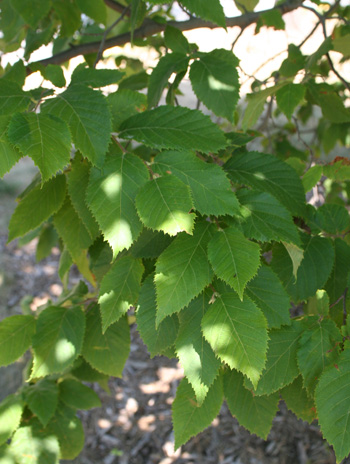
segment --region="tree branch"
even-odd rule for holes
[[[186,21],[169,21],[163,24],[156,23],[152,20],[145,20],[141,27],[134,31],[133,37],[137,39],[142,39],[164,31],[168,25],[177,28],[182,31],[191,30],[204,27],[212,29],[220,27],[212,22],[206,21],[200,18],[192,18]],[[304,0],[287,0],[286,2],[274,8],[258,12],[253,12],[241,15],[236,17],[226,18],[226,27],[232,27],[236,26],[244,28],[258,21],[260,16],[268,11],[279,10],[283,15],[296,9],[301,6]],[[45,66],[49,64],[61,64],[77,56],[93,53],[98,53],[102,41],[96,41],[73,46],[69,49],[59,53],[51,57],[37,62]],[[104,44],[103,51],[116,46],[121,46],[131,41],[131,34],[129,32],[107,39]],[[112,7],[116,2],[113,0],[105,0],[105,3]],[[30,65],[28,65],[28,74],[31,74]]]
[[[110,8],[122,14],[126,7],[114,0],[104,0],[104,3]],[[130,16],[130,12],[129,10],[126,14],[126,15]]]

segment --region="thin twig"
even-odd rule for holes
[[[117,137],[112,134],[112,136],[111,136],[114,143],[120,148],[123,153],[127,153],[127,151],[122,145],[117,138]]]
[[[234,48],[239,39],[242,35],[245,29],[245,27],[242,27],[239,33],[233,42],[231,46],[231,50],[232,52]]]
[[[121,13],[125,10],[125,6],[114,0],[104,0],[104,3],[110,8],[117,12]],[[130,11],[125,14],[128,16],[130,16]]]
[[[312,160],[314,159],[314,153],[313,149],[309,146],[301,136],[301,134],[297,118],[296,118],[293,116],[292,118],[296,128],[298,139],[305,147],[309,152]]]
[[[347,295],[348,288],[346,288],[342,295],[333,303],[329,305],[329,308],[331,308],[338,304],[343,298],[344,300],[344,295],[346,298],[346,293]]]
[[[203,27],[214,29],[219,27],[218,25],[204,20],[200,18],[192,18],[186,21],[169,21],[161,24],[150,19],[143,22],[142,26],[135,30],[133,35],[134,39],[148,37],[161,32],[165,30],[167,26],[172,26],[182,31],[186,31],[196,29]],[[257,22],[261,15],[267,12],[276,11],[280,11],[282,15],[290,12],[300,7],[304,0],[296,1],[287,0],[287,1],[273,8],[258,12],[252,12],[242,15],[230,18],[226,18],[226,27],[232,27],[237,26],[242,28]],[[56,54],[49,58],[37,61],[42,65],[55,64],[61,64],[77,56],[91,53],[95,53],[99,51],[101,45],[101,41],[80,44],[75,47]],[[103,47],[103,51],[112,47],[125,45],[131,41],[131,33],[127,32],[110,38],[106,40]],[[29,63],[27,74],[32,74]]]
[[[100,60],[102,57],[107,36],[115,26],[121,22],[129,9],[129,7],[125,7],[119,18],[110,25],[104,32],[97,55],[96,59],[93,66],[95,68],[97,64]]]

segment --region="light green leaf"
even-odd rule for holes
[[[283,287],[281,282],[271,269],[267,265],[262,265],[258,271],[257,275],[247,284],[246,290],[246,294],[262,311],[267,320],[269,328],[278,328],[282,325],[290,325],[290,315],[289,311],[290,305],[290,299]]]
[[[232,415],[236,417],[242,427],[243,426],[250,432],[266,440],[272,425],[272,421],[278,409],[279,395],[275,393],[269,396],[255,396],[248,390],[244,386],[244,379],[242,374],[234,370],[227,369],[224,374],[223,381],[225,399]]]
[[[243,300],[243,295],[246,284],[250,280],[255,276],[260,264],[260,249],[259,245],[247,239],[240,231],[233,227],[228,228],[217,232],[210,241],[208,247],[208,257],[217,276],[231,286],[238,294],[241,300]]]
[[[120,89],[116,92],[112,93],[108,95],[107,99],[112,115],[112,122],[113,130],[118,131],[122,122],[130,117],[135,114],[137,114],[140,109],[145,109],[147,102],[147,98],[145,95],[135,91],[127,89]]]
[[[105,238],[112,247],[114,257],[125,248],[129,248],[140,233],[142,228],[142,224],[138,217],[134,202],[138,189],[146,183],[149,177],[148,170],[139,158],[131,154],[127,154],[119,155],[115,154],[107,159],[102,172],[97,169],[91,169],[89,184],[87,191],[87,201],[92,212],[99,224]]]
[[[277,90],[281,88],[286,83],[282,83],[251,94],[247,94],[247,106],[245,110],[242,122],[242,127],[245,132],[248,129],[252,129],[255,125],[264,109],[266,101],[268,97],[275,94]]]
[[[305,331],[300,338],[298,354],[297,353],[299,369],[303,377],[303,384],[308,393],[312,395],[320,376],[325,368],[337,362],[339,355],[339,346],[342,341],[342,336],[334,321],[327,319],[319,320],[316,315],[314,324]]]
[[[318,415],[319,424],[324,438],[333,446],[338,463],[350,453],[350,430],[349,426],[350,414],[349,391],[350,385],[350,350],[348,346],[342,354],[340,360],[337,364],[330,367],[323,373],[316,388],[315,399]]]
[[[194,204],[194,208],[204,215],[232,215],[239,214],[239,205],[225,172],[217,164],[209,164],[202,161],[193,153],[188,151],[164,151],[155,157],[155,162],[152,167],[152,171],[164,175],[169,172],[178,178],[190,187]]]
[[[92,240],[95,240],[99,233],[99,227],[96,221],[88,207],[85,199],[89,181],[90,165],[78,156],[77,155],[71,163],[71,168],[68,174],[68,192],[73,206],[79,217],[84,224]]]
[[[161,98],[163,90],[167,86],[169,78],[173,73],[186,72],[188,67],[189,57],[188,57],[182,53],[167,53],[165,56],[161,57],[156,66],[153,70],[149,80],[148,95],[147,94],[149,108],[156,106]]]
[[[15,315],[3,319],[0,323],[0,366],[5,366],[12,363],[22,356],[30,346],[33,334],[35,333],[36,321],[34,317],[30,315]]]
[[[84,440],[85,440],[83,427],[80,420],[75,415],[75,411],[61,403],[58,406],[56,414],[51,422],[47,425],[47,431],[54,434],[58,439],[60,446],[60,457],[63,459],[72,460],[78,456],[82,450],[84,445]]]
[[[234,292],[227,292],[219,295],[204,316],[202,322],[202,328],[204,336],[210,344],[216,354],[232,368],[239,370],[250,379],[256,385],[266,362],[267,340],[268,342],[267,327],[267,322],[261,311],[255,305],[247,296],[242,302]]]
[[[160,256],[157,262],[155,280],[157,295],[157,317],[156,321],[157,325],[167,316],[179,311],[189,304],[192,299],[201,293],[201,292],[212,280],[213,274],[206,255],[206,248],[209,241],[213,234],[214,226],[208,222],[197,223],[192,237],[186,234],[180,234]]]
[[[304,310],[305,314],[312,315],[327,316],[329,312],[329,308],[330,302],[328,294],[325,290],[317,290],[315,297],[310,297],[307,302],[307,305]]]
[[[238,199],[241,204],[241,214],[244,219],[239,218],[240,226],[246,237],[264,242],[273,240],[289,242],[300,245],[300,240],[297,228],[294,224],[292,216],[288,210],[274,197],[268,193],[245,189],[241,189],[236,194]]]
[[[230,178],[235,182],[247,185],[261,191],[269,193],[275,197],[293,214],[303,216],[305,212],[305,195],[303,186],[300,179],[294,169],[284,162],[271,155],[258,152],[250,152],[233,155],[223,167],[228,173]]]
[[[249,11],[253,11],[256,6],[259,2],[259,0],[234,0],[236,6],[243,14],[249,12]]]
[[[107,9],[105,4],[103,0],[77,0],[76,2],[81,10],[85,14],[98,23],[106,24],[107,16]]]
[[[47,378],[44,378],[35,384],[28,387],[25,391],[25,400],[31,410],[38,418],[45,428],[48,423],[54,414],[57,407],[58,401],[58,387],[56,382]]]
[[[302,236],[304,252],[304,256],[298,269],[296,283],[292,271],[292,262],[285,248],[276,244],[273,251],[273,259],[271,263],[272,269],[277,273],[294,302],[305,300],[309,297],[314,295],[318,289],[322,289],[330,275],[334,264],[334,250],[331,240],[317,236]]]
[[[38,185],[31,190],[18,204],[11,218],[9,226],[9,242],[15,238],[23,235],[36,228],[46,220],[53,214],[60,209],[64,201],[66,194],[66,183],[64,175],[59,175],[51,179],[42,186]]]
[[[287,117],[290,120],[293,113],[295,109],[302,101],[305,94],[306,88],[303,84],[298,84],[288,83],[276,92],[276,98],[277,104],[279,108]]]
[[[183,107],[161,106],[152,110],[137,114],[131,117],[122,123],[120,127],[120,137],[127,139],[133,139],[153,148],[164,149],[191,150],[198,150],[206,153],[211,152],[215,153],[226,146],[226,141],[222,131],[210,120],[209,116],[205,116],[199,111],[190,109]]]
[[[201,321],[209,306],[209,302],[212,292],[204,292],[179,313],[180,328],[175,345],[177,355],[184,370],[185,375],[190,383],[195,393],[198,404],[202,404],[211,386],[218,374],[221,362],[216,358],[210,345],[204,338],[201,331]]]
[[[314,165],[304,174],[302,178],[302,182],[304,187],[305,193],[309,192],[320,180],[322,176],[323,170],[323,166],[321,165]]]
[[[10,141],[22,152],[24,156],[29,155],[38,167],[41,173],[43,183],[65,167],[70,162],[71,140],[70,133],[67,124],[63,121],[55,116],[51,115],[43,115],[39,113],[16,113],[12,118],[8,130],[8,136]]]
[[[144,269],[141,260],[128,256],[124,256],[116,261],[110,270],[103,278],[101,284],[99,300],[102,318],[102,327],[103,333],[113,323],[119,320],[121,316],[125,314],[132,304],[136,303],[140,289],[142,276]]]
[[[51,5],[51,0],[34,0],[29,3],[25,0],[12,0],[11,3],[13,7],[17,12],[24,20],[28,24],[34,29],[37,29],[39,21],[45,17],[48,13],[50,9]]]
[[[176,53],[186,54],[190,53],[190,47],[189,43],[187,39],[180,30],[175,27],[167,26],[164,32],[164,39],[166,47]]]
[[[95,91],[88,87],[78,84],[73,84],[65,92],[58,94],[55,98],[50,100],[42,106],[42,113],[56,116],[66,121],[69,126],[75,146],[85,156],[90,160],[92,164],[97,166],[102,167],[104,162],[106,152],[110,141],[111,125],[111,117],[108,105],[106,99],[99,91]]]
[[[8,395],[0,404],[0,445],[6,442],[12,435],[19,426],[24,406],[23,401],[21,395]]]
[[[193,202],[191,196],[189,187],[176,177],[171,175],[165,175],[164,177],[156,178],[146,183],[139,191],[136,197],[136,205],[138,213],[143,223],[148,227],[155,230],[161,230],[170,235],[176,235],[180,232],[185,231],[189,234],[192,234],[194,223],[195,214],[190,212],[193,207]]]
[[[304,250],[293,244],[287,243],[283,243],[284,246],[289,255],[290,258],[292,262],[293,275],[296,280],[297,277],[297,272],[302,260],[304,256]]]
[[[290,410],[299,418],[310,423],[316,419],[316,408],[313,400],[307,394],[306,390],[303,388],[301,375],[299,375],[293,382],[282,389],[280,393],[288,408]]]
[[[9,123],[10,118],[6,115],[7,116],[0,116],[0,178],[4,176],[19,160],[22,156],[19,152],[10,142],[8,138],[7,132],[7,128]]]
[[[124,73],[116,69],[98,69],[87,67],[84,62],[76,67],[72,75],[71,84],[79,84],[89,86],[96,88],[102,87],[117,83],[124,75]]]
[[[60,400],[68,406],[72,408],[79,409],[89,409],[102,406],[100,400],[98,396],[92,389],[73,379],[64,379],[59,385]]]
[[[172,406],[173,425],[175,436],[175,449],[186,443],[190,438],[203,430],[210,425],[213,420],[219,413],[223,399],[223,389],[221,375],[214,382],[210,388],[208,393],[205,399],[201,405],[197,403],[195,394],[190,384],[185,377],[177,388],[176,396]]]
[[[199,99],[211,110],[217,115],[225,117],[232,122],[235,108],[239,98],[239,83],[237,70],[238,60],[232,52],[224,49],[216,49],[211,52],[205,54],[201,54],[199,60],[193,62],[190,71],[190,77],[192,88]]]
[[[219,0],[211,0],[210,3],[200,0],[181,0],[182,5],[192,13],[201,18],[213,22],[222,27],[226,29],[226,22],[223,8]]]
[[[102,333],[101,321],[98,306],[97,304],[87,312],[87,321],[86,332],[82,354],[91,366],[100,372],[117,377],[121,377],[124,366],[129,354],[130,346],[130,335],[129,328],[126,316],[122,317],[118,322],[114,323],[107,329],[105,333]]]
[[[156,329],[156,292],[155,285],[153,281],[154,275],[150,275],[145,279],[140,292],[136,317],[137,327],[143,341],[146,345],[151,357],[161,354],[174,344],[178,331],[179,323],[177,315],[173,315],[165,318]]]
[[[345,34],[345,35],[337,37],[332,40],[333,44],[333,50],[343,54],[346,57],[350,56],[350,33]]]
[[[9,450],[15,459],[16,464],[35,464],[39,463],[52,464],[58,464],[61,454],[58,439],[53,432],[44,431],[42,426],[38,420],[31,420],[29,424],[19,428],[14,435],[10,445]]]
[[[263,395],[269,395],[289,384],[299,375],[299,371],[297,363],[297,356],[298,344],[302,331],[301,323],[293,321],[291,326],[284,326],[278,329],[272,329],[269,333],[270,338],[268,348],[266,365],[261,377],[253,393],[258,396]],[[250,382],[246,380],[246,386],[251,386]]]
[[[40,313],[37,322],[37,328],[36,333],[33,338],[34,363],[31,375],[31,379],[62,372],[73,363],[73,362],[81,352],[85,329],[85,315],[80,307],[67,308],[51,306]]]

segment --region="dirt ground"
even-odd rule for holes
[[[84,451],[74,462],[78,464],[271,464],[335,464],[334,454],[322,438],[317,424],[308,425],[295,417],[282,402],[269,436],[266,442],[247,432],[231,415],[225,403],[211,426],[178,450],[174,452],[174,439],[171,420],[171,405],[174,399],[177,384],[182,377],[182,369],[176,361],[161,357],[150,358],[146,348],[139,337],[136,326],[131,327],[132,336],[131,353],[124,370],[123,379],[110,379],[110,395],[97,385],[93,385],[102,400],[102,408],[80,413],[85,428],[86,440]],[[39,263],[35,262],[35,241],[19,248],[17,241],[6,245],[7,224],[15,203],[14,199],[18,189],[18,178],[30,177],[33,169],[26,161],[14,170],[10,176],[0,183],[0,318],[20,312],[20,303],[22,298],[29,295],[34,296],[33,305],[43,304],[48,298],[55,299],[62,289],[57,273],[58,249],[53,255]],[[4,397],[21,383],[21,362],[16,365],[0,369],[0,396]],[[71,273],[72,284],[77,281],[79,275]],[[350,460],[343,462],[349,464]]]

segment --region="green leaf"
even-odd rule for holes
[[[327,319],[317,320],[317,316],[314,324],[302,333],[299,343],[300,347],[298,351],[298,363],[300,371],[303,377],[303,384],[308,393],[312,395],[318,381],[324,369],[336,362],[339,356],[339,345],[342,341],[342,336],[334,321]]]
[[[302,260],[303,260],[304,254],[304,250],[293,244],[286,243],[284,242],[283,244],[292,262],[293,275],[296,280],[297,276],[297,272]]]
[[[60,209],[64,201],[66,193],[66,183],[64,175],[59,175],[51,179],[42,186],[38,185],[31,190],[18,204],[11,218],[9,226],[9,242],[15,238],[23,235],[36,228],[46,220],[53,214]]]
[[[297,228],[294,224],[292,216],[288,210],[274,197],[270,194],[266,192],[261,192],[245,189],[240,189],[236,194],[238,199],[242,206],[240,211],[243,219],[239,218],[240,227],[246,236],[252,239],[264,242],[268,242],[273,240],[289,242],[300,245],[300,240]]]
[[[267,265],[262,265],[258,271],[257,275],[247,284],[246,290],[246,294],[262,311],[267,320],[269,328],[278,328],[282,325],[290,325],[290,315],[289,311],[290,305],[290,299],[283,287],[281,282],[271,269]]]
[[[266,440],[272,425],[272,421],[278,409],[279,395],[275,393],[269,396],[255,396],[248,390],[244,386],[244,379],[242,374],[234,370],[227,369],[224,374],[223,381],[225,399],[232,415],[236,417],[242,427],[243,426],[250,432]]]
[[[181,4],[192,13],[201,18],[212,22],[226,29],[226,23],[224,11],[222,6],[219,0],[211,0],[210,3],[199,0],[182,0]]]
[[[265,368],[257,385],[253,393],[258,396],[263,395],[269,395],[289,384],[299,375],[299,371],[297,363],[297,356],[298,344],[301,334],[302,327],[300,323],[293,321],[290,326],[284,326],[278,329],[272,329],[269,333],[270,339],[267,354],[267,359]],[[249,381],[245,383],[247,386],[251,385]]]
[[[164,39],[166,47],[176,53],[186,54],[190,53],[190,47],[189,43],[187,39],[180,30],[174,27],[168,25],[164,32]]]
[[[107,16],[107,9],[105,4],[103,0],[75,0],[81,10],[85,14],[98,23],[106,24]]]
[[[0,444],[5,443],[12,435],[19,426],[24,406],[23,401],[21,395],[8,395],[0,404]]]
[[[127,139],[133,139],[153,148],[164,149],[193,150],[198,150],[206,153],[211,152],[215,153],[220,149],[226,147],[226,141],[222,131],[210,120],[209,116],[205,116],[199,111],[181,107],[161,106],[152,110],[137,114],[131,117],[122,123],[120,127],[120,137]]]
[[[310,82],[307,85],[308,92],[311,96],[313,101],[312,102],[317,104],[321,107],[322,111],[324,117],[335,123],[343,123],[350,122],[350,109],[344,106],[343,102],[339,95],[335,92],[331,86],[324,84],[317,84]]]
[[[44,430],[40,422],[36,420],[32,420],[29,424],[19,428],[13,437],[10,445],[9,450],[15,459],[16,464],[39,464],[43,463],[48,464],[58,464],[61,453],[58,440],[54,433]]]
[[[43,183],[65,167],[70,162],[71,139],[68,127],[66,123],[60,119],[52,115],[46,115],[35,113],[17,113],[12,118],[8,130],[8,136],[10,141],[22,152],[24,156],[29,155],[38,167],[41,173]]]
[[[305,193],[309,192],[320,180],[322,176],[323,170],[323,166],[319,165],[314,165],[306,172],[302,178],[302,182],[304,187]]]
[[[79,84],[97,88],[106,86],[117,83],[124,75],[124,73],[116,69],[98,69],[87,67],[84,62],[76,67],[72,75],[71,84]]]
[[[136,303],[140,289],[142,275],[144,270],[141,260],[128,256],[124,256],[116,261],[108,272],[103,278],[101,284],[99,300],[102,318],[102,327],[103,333],[113,323],[119,320],[125,314],[132,304]]]
[[[64,75],[63,70],[61,66],[49,64],[45,68],[44,66],[42,71],[40,70],[41,73],[45,79],[50,81],[57,87],[61,88],[66,86],[66,81]]]
[[[202,322],[202,328],[204,336],[210,344],[217,356],[231,367],[237,369],[249,378],[256,385],[266,362],[267,340],[268,342],[267,327],[267,322],[262,313],[251,300],[246,297],[242,302],[234,292],[227,292],[219,295],[204,316]]]
[[[81,14],[79,9],[75,2],[73,3],[69,0],[52,0],[52,5],[61,22],[60,27],[60,37],[70,37],[80,28],[81,20]]]
[[[4,79],[0,79],[0,114],[3,116],[12,114],[21,111],[25,110],[28,106],[30,102],[30,95],[22,90],[20,86],[14,82]]]
[[[165,175],[164,177],[156,178],[148,182],[141,187],[136,197],[136,205],[138,213],[143,223],[148,227],[155,230],[161,230],[170,235],[176,235],[180,232],[185,231],[189,234],[192,234],[194,223],[195,214],[190,212],[193,207],[193,202],[191,196],[189,187],[176,177],[171,175]]]
[[[275,94],[277,90],[286,84],[278,84],[278,85],[256,92],[247,95],[247,106],[245,110],[244,115],[242,122],[242,127],[244,131],[255,126],[260,116],[264,109],[266,101],[268,97]]]
[[[156,329],[156,292],[155,285],[153,281],[154,275],[150,275],[145,279],[140,292],[136,317],[137,327],[142,339],[146,345],[151,357],[161,354],[167,349],[174,344],[178,331],[179,323],[177,315],[173,315],[165,318]]]
[[[279,71],[282,76],[287,77],[292,77],[296,75],[298,71],[304,68],[306,58],[301,52],[299,46],[292,44],[288,44],[288,58],[283,61]]]
[[[186,234],[180,234],[160,256],[157,262],[155,280],[157,295],[157,316],[156,321],[157,325],[167,316],[179,311],[189,304],[192,299],[201,293],[202,290],[211,282],[213,274],[206,255],[206,247],[213,233],[214,226],[208,222],[197,223],[192,237]],[[187,284],[191,281],[191,285]]]
[[[315,221],[318,226],[324,231],[330,234],[340,234],[350,228],[350,219],[348,210],[342,205],[336,204],[331,204],[327,203],[322,205],[317,209],[315,217]]]
[[[109,376],[101,373],[93,368],[84,358],[80,356],[75,362],[71,371],[70,372],[73,376],[80,380],[88,382],[94,382],[107,381],[109,380]]]
[[[242,14],[246,13],[250,11],[253,11],[256,6],[259,2],[259,0],[234,0],[234,2],[236,6]]]
[[[205,399],[201,405],[197,403],[195,394],[190,384],[185,377],[177,388],[176,396],[172,406],[173,425],[175,436],[175,449],[186,443],[190,438],[203,430],[210,425],[213,420],[219,413],[223,399],[223,389],[221,376],[219,376],[211,386]]]
[[[212,292],[204,292],[179,313],[180,328],[175,345],[177,354],[180,362],[184,370],[185,375],[190,383],[195,393],[198,405],[202,404],[211,386],[218,374],[221,363],[216,357],[210,345],[204,338],[201,331],[201,321],[209,306],[210,297]]]
[[[308,70],[314,66],[322,57],[332,49],[332,40],[330,36],[323,41],[319,47],[314,53],[307,57],[307,59],[305,65],[306,70]]]
[[[238,60],[232,52],[224,49],[216,49],[211,52],[201,55],[199,60],[193,62],[190,71],[190,78],[193,90],[199,99],[211,110],[217,115],[225,117],[232,122],[235,108],[239,98],[239,83],[237,70]]]
[[[304,97],[306,89],[305,85],[299,84],[288,83],[276,92],[276,98],[277,104],[279,108],[287,117],[290,120],[293,113],[296,107],[300,104]]]
[[[75,146],[85,156],[96,166],[102,167],[104,162],[106,152],[110,141],[111,125],[111,117],[108,105],[106,99],[101,93],[83,85],[77,84],[70,86],[65,92],[58,94],[55,98],[50,100],[41,107],[44,114],[52,114],[66,121],[70,128]]]
[[[31,375],[31,379],[62,372],[73,363],[73,362],[81,352],[85,329],[85,315],[80,307],[67,308],[51,306],[40,313],[37,322],[37,331],[33,338],[34,365]]]
[[[272,9],[262,12],[257,23],[257,25],[255,33],[258,33],[260,30],[260,26],[264,25],[268,27],[272,27],[276,30],[284,30],[285,28],[285,23],[283,19],[281,11],[276,9]]]
[[[258,152],[250,152],[233,155],[223,167],[228,173],[230,178],[235,182],[247,185],[261,191],[269,193],[275,197],[293,214],[303,216],[305,212],[305,195],[303,186],[300,179],[294,169],[284,162],[271,155]]]
[[[330,275],[334,264],[334,250],[330,239],[319,237],[303,236],[302,238],[304,245],[304,256],[298,269],[297,274],[296,282],[294,282],[294,277],[292,273],[292,263],[285,248],[276,244],[273,251],[273,259],[271,263],[272,269],[277,273],[294,302],[305,300],[309,297],[314,295],[318,289],[322,289]]]
[[[29,386],[25,391],[25,400],[31,410],[38,418],[45,428],[48,423],[54,414],[58,404],[58,387],[56,382],[45,377],[34,385]]]
[[[255,276],[260,264],[260,249],[259,245],[247,239],[240,231],[233,227],[228,228],[217,232],[210,241],[208,247],[208,257],[217,276],[231,286],[238,294],[240,299],[243,300],[243,295],[246,284],[250,280]]]
[[[71,255],[74,261],[79,261],[82,250],[86,250],[92,243],[91,237],[88,231],[73,207],[68,194],[62,208],[54,215],[54,224],[57,231]]]
[[[96,221],[86,203],[86,193],[88,188],[90,168],[89,164],[80,158],[77,155],[71,163],[71,168],[68,174],[68,191],[73,207],[86,228],[92,240],[95,240],[99,233],[99,227]]]
[[[52,224],[45,224],[41,229],[37,246],[36,251],[36,260],[37,262],[45,258],[50,255],[53,247],[57,245],[58,239],[58,235],[55,229]]]
[[[51,0],[33,0],[30,4],[25,0],[12,0],[11,3],[13,7],[17,12],[24,20],[28,24],[35,30],[38,26],[38,22],[46,16],[50,10],[51,4]]]
[[[64,379],[59,385],[60,400],[68,406],[72,408],[79,409],[89,409],[102,406],[100,400],[98,396],[92,389],[73,379]]]
[[[319,424],[324,438],[333,446],[338,463],[350,453],[350,429],[348,425],[350,417],[349,397],[350,377],[350,350],[348,346],[342,354],[339,362],[335,365],[328,368],[322,375],[316,388],[315,399],[318,415]]]
[[[230,183],[221,167],[215,164],[209,164],[200,160],[194,153],[187,151],[182,152],[174,151],[164,151],[155,157],[155,162],[152,167],[152,171],[164,175],[169,172],[178,178],[190,187],[193,200],[194,208],[200,213],[204,215],[232,215],[239,214],[239,205]]]
[[[182,53],[167,53],[165,56],[161,57],[156,66],[153,70],[149,80],[148,95],[147,94],[149,108],[156,106],[161,98],[163,90],[167,86],[170,76],[174,73],[182,72],[182,71],[186,72],[188,67],[189,57],[188,57]]]
[[[8,138],[7,131],[7,127],[10,119],[9,116],[0,116],[0,178],[4,176],[19,160],[22,156],[19,152],[10,142]]]
[[[55,435],[58,439],[60,446],[60,458],[71,460],[78,456],[82,450],[84,445],[84,431],[80,420],[75,415],[74,410],[71,409],[62,404],[59,403],[56,414],[53,419],[48,425],[47,430]]]
[[[174,239],[168,235],[161,232],[155,231],[145,228],[144,228],[137,240],[133,245],[130,251],[135,258],[157,258],[170,244]]]
[[[16,316],[11,316],[4,319],[0,322],[0,366],[5,366],[12,363],[22,356],[30,346],[33,334],[35,333],[36,321],[34,317],[30,315],[14,315]]]
[[[96,305],[87,312],[87,323],[86,332],[82,354],[92,367],[101,372],[110,376],[121,377],[125,363],[128,357],[130,348],[130,337],[129,328],[126,316],[122,317],[119,321],[114,323],[103,333],[102,330],[98,305]]]
[[[91,169],[89,184],[87,191],[87,202],[101,229],[105,238],[108,242],[113,250],[114,257],[122,250],[130,247],[140,233],[142,228],[142,224],[138,217],[134,202],[138,189],[146,183],[149,177],[148,171],[140,159],[134,155],[130,154],[116,155],[107,158],[104,167],[103,172],[97,169]]]
[[[137,114],[140,109],[145,109],[147,102],[147,97],[143,94],[132,90],[126,89],[120,89],[116,92],[112,93],[108,95],[107,99],[112,115],[112,124],[113,130],[118,131],[122,122],[135,114]]]
[[[307,302],[307,305],[304,310],[305,314],[312,315],[327,316],[329,312],[330,301],[327,292],[324,290],[317,290],[315,297],[310,297]]]
[[[335,256],[334,265],[331,274],[324,287],[329,296],[330,302],[333,305],[344,292],[348,284],[348,278],[350,270],[350,246],[341,239],[340,238],[336,238],[333,243],[334,243]]]
[[[350,33],[347,33],[347,34],[337,37],[332,40],[333,44],[333,50],[343,54],[346,57],[350,56]]]
[[[308,422],[311,424],[312,421],[316,419],[316,410],[315,405],[313,399],[310,399],[306,391],[303,387],[302,382],[302,377],[299,375],[293,382],[285,387],[280,391],[281,395],[287,406],[298,418]]]

